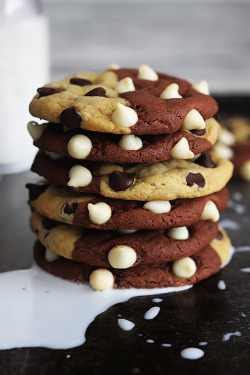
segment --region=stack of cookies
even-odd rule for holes
[[[34,247],[34,257],[41,268],[55,275],[77,282],[88,282],[96,291],[111,288],[147,288],[181,286],[195,283],[215,273],[230,258],[230,241],[223,229],[218,228],[219,212],[226,208],[228,201],[228,192],[225,186],[232,175],[232,163],[210,151],[217,139],[220,126],[213,117],[218,111],[217,103],[208,94],[208,87],[205,81],[195,86],[179,78],[156,72],[145,64],[138,69],[121,69],[117,66],[111,66],[109,70],[101,73],[82,73],[39,88],[30,105],[30,113],[49,122],[39,125],[35,122],[29,122],[28,128],[39,150],[31,169],[45,179],[36,184],[27,184],[30,193],[29,202],[32,207],[31,227],[38,240]]]
[[[214,147],[217,154],[224,158],[228,159],[232,162],[234,166],[234,170],[233,177],[238,179],[239,177],[248,182],[250,182],[250,118],[240,117],[233,117],[223,121],[221,129],[219,134],[218,141]]]

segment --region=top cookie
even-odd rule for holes
[[[140,135],[149,134],[169,134],[177,131],[181,128],[185,130],[199,130],[205,127],[204,120],[211,118],[219,110],[216,101],[209,96],[195,90],[189,82],[169,75],[154,72],[154,75],[141,74],[141,69],[118,69],[120,70],[106,71],[98,74],[89,72],[77,74],[58,82],[48,84],[38,89],[38,93],[33,99],[30,105],[30,113],[35,116],[56,123],[61,123],[66,131],[77,128],[81,128],[92,131],[117,134],[136,134]]]

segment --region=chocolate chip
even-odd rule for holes
[[[81,116],[77,113],[76,108],[77,107],[71,107],[62,111],[60,115],[60,121],[63,126],[63,130],[66,131],[77,128],[80,128],[81,122],[82,121]]]
[[[128,188],[133,184],[135,176],[136,175],[132,173],[128,173],[117,171],[113,171],[110,176],[109,179],[109,185],[113,190],[118,191],[126,190]]]
[[[54,219],[50,219],[46,217],[42,220],[44,221],[42,222],[45,229],[48,230],[52,229],[57,226],[57,221],[53,220]]]
[[[212,160],[210,154],[208,150],[204,152],[203,152],[199,158],[195,161],[195,163],[202,166],[206,168],[215,168],[216,166]]]
[[[79,78],[75,77],[77,78],[72,78],[70,79],[70,83],[75,85],[82,86],[88,85],[92,85],[92,82],[90,80]]]
[[[97,87],[85,94],[85,96],[93,96],[106,97],[106,91],[105,89],[101,87]]]
[[[68,215],[74,214],[76,212],[78,204],[77,202],[66,202],[63,206],[62,205],[61,212]]]
[[[37,91],[39,94],[39,98],[51,95],[56,93],[60,93],[61,91],[62,90],[58,88],[44,87],[40,87],[42,88],[38,88]]]
[[[197,184],[199,188],[200,186],[201,188],[205,186],[205,180],[201,173],[188,173],[188,175],[186,177],[186,181],[188,186],[194,186],[192,185]]]
[[[49,184],[36,184],[28,183],[25,185],[28,190],[29,190],[29,200],[31,201],[35,200],[48,188]]]
[[[217,233],[216,239],[221,240],[223,237],[223,235],[221,231],[218,231],[218,235]]]
[[[206,131],[205,129],[199,129],[201,130],[197,129],[193,129],[192,131],[191,129],[191,133],[195,135],[200,136],[204,135]]]
[[[44,236],[44,240],[49,236],[49,232],[47,232]]]

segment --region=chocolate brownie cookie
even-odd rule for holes
[[[40,150],[35,159],[31,169],[51,182],[61,185],[67,186],[79,192],[93,193],[112,198],[143,201],[150,200],[173,200],[179,198],[193,198],[207,195],[220,190],[226,185],[232,174],[233,167],[231,162],[211,153],[211,159],[208,153],[202,154],[200,158],[195,161],[171,159],[168,161],[150,164],[138,164],[128,167],[115,164],[104,164],[87,161],[75,161],[74,159],[66,158],[59,160],[53,160]]]
[[[26,184],[29,189],[30,203],[33,208],[41,214],[51,219],[88,228],[104,230],[135,229],[165,229],[173,227],[189,226],[202,218],[208,209],[210,214],[204,218],[209,220],[218,221],[219,211],[225,210],[229,198],[228,191],[225,187],[220,191],[200,198],[184,199],[179,199],[171,201],[152,201],[148,202],[134,201],[127,201],[107,198],[99,196],[75,193],[62,186],[45,184],[41,185],[35,184]]]
[[[148,134],[168,134],[178,131],[181,127],[185,130],[200,130],[205,128],[204,120],[211,118],[218,110],[217,102],[209,96],[194,89],[190,83],[181,79],[161,73],[145,74],[145,66],[138,69],[123,69],[103,72],[99,74],[91,73],[81,73],[58,82],[48,84],[40,88],[30,104],[30,113],[35,116],[56,123],[61,123],[65,131],[77,128],[100,132],[118,134],[135,134],[139,135]]]
[[[193,254],[208,244],[211,240],[215,238],[218,232],[218,224],[209,220],[207,221],[200,221],[188,227],[173,228],[166,230],[161,229],[157,230],[139,231],[125,234],[117,231],[97,231],[83,228],[62,223],[49,219],[35,212],[31,216],[30,223],[32,231],[36,234],[41,243],[53,252],[66,258],[102,267],[111,266],[114,268],[128,268],[142,263],[147,264],[156,264],[168,261],[179,259]]]
[[[63,132],[62,127],[56,124],[39,125],[34,122],[30,122],[28,127],[34,139],[34,145],[40,149],[49,152],[57,153],[72,158],[96,161],[124,163],[143,163],[164,161],[172,157],[180,159],[188,159],[193,158],[193,156],[209,149],[217,140],[219,125],[213,118],[206,121],[206,131],[204,135],[195,135],[188,131],[181,130],[171,134],[166,135],[144,136],[139,137],[134,135],[117,135],[94,132],[90,132],[82,129],[72,130],[68,132]],[[41,135],[41,130],[44,130]]]
[[[44,270],[56,276],[79,283],[84,283],[90,281],[90,285],[97,290],[102,290],[110,288],[128,288],[132,287],[139,288],[155,288],[177,286],[190,285],[207,278],[219,270],[221,266],[230,260],[230,241],[225,232],[223,231],[222,238],[214,241],[190,257],[185,257],[178,261],[152,265],[141,264],[132,268],[122,270],[113,268],[105,269],[98,269],[93,266],[60,257],[54,261],[46,255],[47,251],[39,241],[36,242],[34,248],[34,256],[37,263]]]

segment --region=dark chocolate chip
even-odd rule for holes
[[[113,190],[118,191],[126,190],[128,188],[133,184],[135,176],[136,175],[132,173],[128,173],[117,171],[113,171],[110,176],[109,179],[109,185]]]
[[[28,190],[29,190],[29,200],[31,201],[35,200],[48,188],[49,184],[36,184],[28,183],[25,185]]]
[[[76,78],[71,78],[70,81],[71,84],[77,85],[79,86],[92,85],[92,82],[90,80],[74,77]]]
[[[194,186],[192,185],[197,184],[199,188],[200,186],[202,189],[205,185],[205,180],[201,173],[188,173],[188,175],[186,177],[186,181],[188,186]]]
[[[44,87],[40,87],[42,88],[38,88],[37,91],[39,94],[39,98],[51,95],[56,93],[60,93],[61,91],[62,90],[58,88]]]
[[[200,154],[200,157],[194,162],[197,164],[202,166],[206,168],[215,168],[216,166],[212,160],[210,154],[208,150]]]
[[[223,235],[221,231],[218,231],[218,235],[217,233],[216,239],[221,240],[223,237]]]
[[[49,236],[49,232],[47,232],[44,236],[44,240]]]
[[[80,128],[81,122],[82,121],[81,117],[77,112],[75,107],[71,107],[62,111],[60,115],[60,121],[63,126],[63,130],[66,131],[77,128]]]
[[[192,131],[191,129],[191,133],[195,135],[200,136],[204,135],[206,131],[205,129],[199,129],[201,130],[197,129],[193,129]]]
[[[66,202],[62,207],[61,212],[62,210],[62,213],[69,215],[74,214],[76,212],[78,204],[77,202]]]
[[[54,219],[50,219],[46,217],[42,220],[44,221],[42,222],[45,229],[48,230],[52,229],[57,226],[57,221],[53,220]]]
[[[101,87],[97,87],[85,94],[85,96],[93,96],[106,97],[106,91],[105,89]]]

